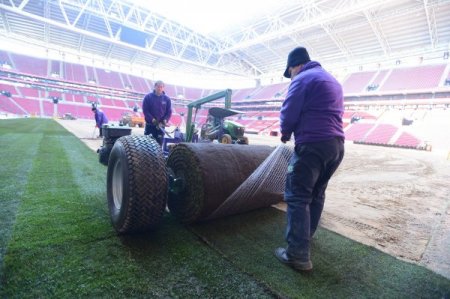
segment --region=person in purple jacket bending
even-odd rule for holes
[[[344,156],[344,137],[342,118],[344,112],[342,87],[334,77],[322,68],[320,63],[311,60],[306,49],[302,47],[297,47],[289,53],[284,77],[292,79],[280,112],[280,121],[281,141],[285,143],[290,140],[293,133],[295,140],[295,150],[289,164],[287,171],[284,199],[287,204],[287,224],[285,237],[287,248],[276,248],[275,255],[279,261],[299,271],[312,271],[312,263],[310,259],[310,241],[318,226],[325,200],[325,193],[328,182],[340,164]]]
[[[144,96],[142,108],[144,115],[146,124],[145,127],[144,135],[152,135],[155,140],[161,145],[162,145],[164,134],[163,129],[166,125],[170,119],[172,114],[171,103],[171,99],[165,94],[164,89],[165,85],[163,81],[156,81],[154,85],[154,91]]]
[[[108,120],[105,114],[94,106],[93,105],[92,110],[94,113],[94,114],[96,125],[99,129],[99,137],[103,137],[102,127],[103,125],[108,123]]]

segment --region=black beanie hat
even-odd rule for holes
[[[297,66],[301,64],[304,64],[310,61],[310,59],[309,55],[307,51],[304,47],[297,47],[289,53],[287,63],[286,69],[284,73],[284,77],[289,78],[291,77],[289,73],[289,67],[293,67]]]

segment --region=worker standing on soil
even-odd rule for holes
[[[145,118],[146,123],[145,128],[144,135],[152,135],[155,140],[161,145],[163,140],[164,134],[162,130],[167,124],[170,119],[172,114],[171,103],[171,99],[165,94],[164,90],[165,86],[164,82],[159,80],[155,82],[153,91],[145,96],[143,100],[143,104],[142,108]]]
[[[108,123],[108,120],[105,114],[94,106],[93,108],[92,106],[92,110],[94,113],[96,125],[97,128],[99,128],[99,137],[103,137],[102,131],[102,127],[103,125]]]
[[[287,66],[283,76],[292,79],[287,95],[280,112],[280,121],[281,141],[284,143],[290,140],[292,133],[295,138],[295,150],[288,166],[284,199],[287,204],[287,225],[285,238],[288,246],[284,248],[276,248],[275,254],[279,261],[299,271],[312,271],[312,263],[310,259],[310,241],[317,228],[323,208],[325,199],[325,192],[329,180],[340,164],[344,155],[344,137],[342,118],[344,112],[342,87],[335,78],[321,67],[320,63],[311,60],[306,49],[302,47],[297,47],[288,54]]]

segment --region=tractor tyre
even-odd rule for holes
[[[224,144],[232,144],[232,137],[228,134],[224,134],[221,139],[221,143]]]
[[[245,145],[248,145],[249,144],[249,140],[248,137],[244,136],[241,138],[241,143]]]
[[[99,163],[100,163],[106,166],[108,165],[108,162],[111,150],[111,147],[109,147],[101,146],[98,151],[99,159]]]
[[[168,177],[163,154],[160,146],[154,139],[148,136],[129,135],[121,137],[117,140],[112,149],[109,160],[107,174],[107,199],[112,225],[119,234],[123,234],[147,231],[155,229],[160,223],[166,206],[168,194]]]

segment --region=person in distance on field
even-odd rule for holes
[[[92,110],[94,113],[95,120],[96,124],[96,127],[99,128],[99,137],[103,137],[102,127],[103,125],[108,123],[108,119],[105,114],[104,112],[100,111],[97,107],[93,106],[92,109]]]
[[[142,108],[144,115],[146,124],[145,127],[144,135],[151,135],[161,146],[163,141],[164,133],[162,129],[166,126],[170,119],[172,114],[171,103],[171,99],[165,94],[164,90],[165,86],[164,82],[159,80],[155,82],[153,91],[145,96],[143,100]]]

